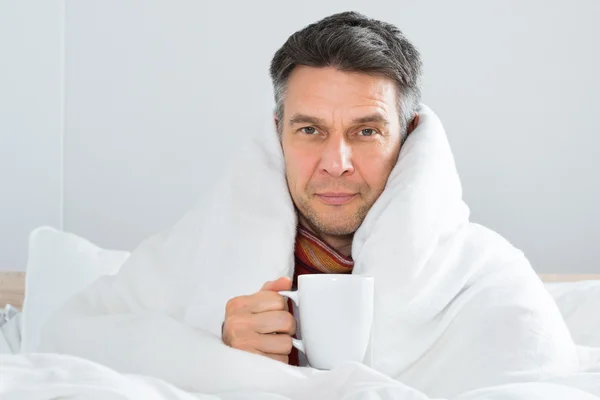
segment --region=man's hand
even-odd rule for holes
[[[292,338],[296,330],[296,322],[293,316],[287,309],[287,300],[276,292],[291,289],[292,283],[289,278],[285,277],[272,281],[266,282],[258,293],[252,295],[235,297],[228,301],[226,308],[226,314],[222,332],[222,339],[225,344],[234,348],[269,357],[287,364],[289,360],[288,356],[292,349]]]

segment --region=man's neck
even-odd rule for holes
[[[317,229],[305,218],[301,214],[298,217],[298,222],[301,226],[305,228],[314,234],[334,249],[345,257],[349,257],[351,254],[352,246],[352,242],[354,234],[344,235],[328,235],[321,232]]]

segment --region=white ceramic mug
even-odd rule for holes
[[[363,362],[370,337],[373,315],[374,278],[348,274],[306,274],[298,277],[298,288],[296,292],[284,291],[278,293],[289,298],[295,303],[299,310],[299,322],[302,340],[293,339],[293,346],[305,354],[311,367],[319,369],[332,369],[346,362]]]

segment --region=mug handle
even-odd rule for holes
[[[279,291],[278,293],[282,296],[286,297],[292,300],[297,307],[298,307],[298,298],[297,291]],[[294,347],[303,353],[306,354],[303,342],[302,341],[298,339],[292,338],[292,343],[293,347]]]

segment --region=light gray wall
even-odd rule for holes
[[[24,270],[27,251],[27,236],[32,229],[43,224],[62,227],[62,159],[63,111],[63,55],[64,5],[62,1],[35,2],[1,1],[0,6],[0,270]]]
[[[466,199],[472,210],[472,220],[490,226],[526,252],[538,272],[600,272],[600,210],[600,127],[599,28],[600,3],[596,1],[514,1],[492,2],[468,1],[392,2],[304,1],[282,6],[280,1],[248,2],[148,1],[142,6],[137,1],[67,1],[65,22],[64,146],[64,227],[106,247],[132,249],[142,238],[171,225],[211,187],[241,135],[259,128],[272,103],[267,68],[273,52],[296,30],[333,12],[354,9],[398,25],[422,52],[425,65],[425,100],[440,116],[447,130],[462,178]],[[13,183],[30,178],[16,174]],[[36,181],[47,182],[42,174]]]

